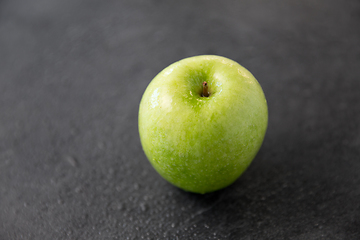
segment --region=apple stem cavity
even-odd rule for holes
[[[207,82],[205,80],[202,85],[203,85],[203,90],[202,97],[208,97],[209,95]]]

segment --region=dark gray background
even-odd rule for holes
[[[293,0],[198,1],[38,0],[0,0],[0,239],[301,239],[360,239],[360,1]],[[225,56],[239,62],[253,73],[263,87],[269,105],[269,127],[263,146],[253,163],[243,176],[227,189],[205,195],[187,193],[174,187],[161,178],[152,168],[141,149],[137,127],[138,106],[143,92],[153,77],[166,66],[182,58],[200,54],[213,54]]]

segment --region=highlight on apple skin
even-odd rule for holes
[[[266,132],[268,120],[268,112],[266,99],[260,84],[250,72],[236,62],[224,57],[209,55],[203,55],[184,59],[172,64],[159,73],[150,83],[144,93],[140,103],[139,111],[138,124],[141,143],[144,151],[151,164],[162,177],[174,185],[186,191],[203,194],[221,189],[231,184],[245,171],[256,155],[262,144]]]

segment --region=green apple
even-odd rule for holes
[[[198,193],[205,193],[215,191],[230,185],[244,172],[256,155],[263,141],[267,127],[268,117],[267,103],[264,94],[260,85],[251,73],[239,64],[229,59],[218,56],[204,55],[183,59],[169,66],[162,71],[151,81],[142,97],[139,110],[139,131],[141,143],[144,151],[150,162],[160,175],[174,185],[187,191]]]

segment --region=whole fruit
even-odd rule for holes
[[[244,172],[256,155],[262,144],[267,127],[268,117],[267,103],[261,86],[250,72],[237,63],[224,57],[204,55],[187,58],[170,65],[158,74],[151,82],[142,97],[139,110],[139,133],[143,149],[150,162],[160,175],[174,185],[187,191],[198,193],[207,193],[223,188],[231,184]]]

